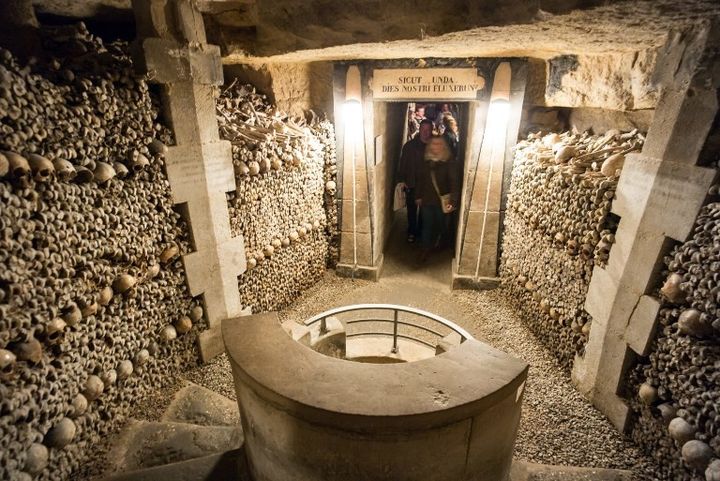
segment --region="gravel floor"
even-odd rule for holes
[[[538,463],[632,470],[637,480],[652,479],[653,461],[617,432],[607,419],[578,393],[549,350],[545,349],[524,325],[509,305],[502,290],[488,291],[438,291],[435,298],[429,299],[426,292],[422,293],[423,301],[420,306],[428,303],[437,305],[436,311],[461,325],[478,339],[523,359],[531,365],[526,390],[521,423],[516,446],[515,458]],[[392,279],[378,283],[338,278],[330,271],[323,280],[287,309],[281,312],[281,319],[303,319],[347,300],[368,295],[374,303],[375,291],[392,292],[393,285],[401,281]],[[185,374],[187,379],[235,399],[234,387],[227,358],[223,355],[212,362]],[[167,391],[153,401],[156,407],[164,405],[173,392]],[[146,412],[150,414],[156,412],[150,407]]]

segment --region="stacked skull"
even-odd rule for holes
[[[535,334],[554,351],[565,368],[570,369],[576,355],[582,355],[591,325],[590,316],[583,310],[593,266],[605,266],[614,237],[615,226],[610,209],[625,154],[641,149],[643,138],[637,131],[625,133],[613,130],[601,135],[569,133],[542,135],[532,134],[517,145],[505,218],[501,267],[501,277],[515,304]]]
[[[700,211],[691,239],[675,248],[665,260],[667,270],[658,294],[663,299],[658,318],[658,332],[652,353],[640,362],[630,376],[629,402],[637,416],[633,429],[633,438],[657,459],[662,468],[656,480],[703,479],[714,481],[720,478],[720,354],[720,324],[718,307],[720,300],[720,202],[710,202]],[[717,200],[718,186],[714,186],[710,192],[711,200]],[[657,395],[651,398],[640,394],[652,389]]]
[[[157,107],[144,80],[136,78],[124,44],[104,45],[81,26],[43,29],[45,51],[54,57],[20,66],[8,51],[0,51],[0,349],[0,479],[70,480],[101,438],[118,427],[144,394],[173,379],[172,374],[193,365],[197,357],[194,331],[162,343],[162,330],[198,307],[188,292],[180,254],[189,250],[186,225],[173,209],[163,158],[165,146],[173,140],[168,129],[157,122]]]
[[[310,121],[289,117],[272,106],[263,95],[256,93],[252,86],[233,83],[217,100],[217,114],[221,136],[231,142],[237,190],[228,195],[231,228],[234,235],[242,235],[245,243],[248,270],[239,279],[241,302],[256,311],[273,310],[287,305],[321,278],[327,265],[332,265],[337,254],[337,209],[335,198],[336,165],[332,124],[328,121],[317,119],[312,113]]]

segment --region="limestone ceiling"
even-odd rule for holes
[[[644,0],[640,1],[544,0],[529,2],[522,0],[495,1],[443,0],[398,0],[391,2],[379,0],[199,0],[205,10],[208,36],[223,47],[225,63],[286,62],[356,59],[418,57],[525,56],[548,58],[561,54],[601,55],[632,52],[660,46],[671,29],[682,29],[712,17],[720,18],[720,3],[715,0]],[[130,0],[33,0],[39,12],[80,18],[105,15],[130,8]]]

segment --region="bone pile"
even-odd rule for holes
[[[664,469],[654,478],[660,480],[720,480],[720,321],[718,317],[720,236],[720,202],[713,202],[702,209],[696,221],[693,237],[676,248],[666,259],[668,272],[660,292],[662,304],[658,317],[658,333],[653,352],[639,363],[631,377],[633,388],[630,403],[637,415],[632,437],[657,459]],[[711,194],[717,199],[718,187],[711,188]]]
[[[254,312],[279,309],[289,304],[304,290],[316,283],[323,274],[327,265],[333,265],[337,252],[337,207],[335,202],[336,172],[333,129],[330,121],[313,118],[309,123],[302,119],[289,117],[270,104],[264,95],[258,94],[252,86],[233,83],[217,100],[217,115],[221,136],[231,142],[237,191],[227,195],[233,235],[243,235],[247,258],[247,271],[238,279],[242,305],[250,306]]]
[[[569,370],[576,354],[582,355],[591,325],[590,317],[583,308],[593,266],[605,266],[614,238],[615,225],[609,212],[626,153],[640,150],[644,137],[636,131],[624,133],[614,130],[600,136],[572,133],[542,135],[532,134],[517,145],[505,218],[501,270],[502,284],[510,290],[512,300],[535,334],[554,351],[565,368]]]
[[[195,330],[203,325],[202,310],[189,295],[179,255],[189,249],[186,226],[173,209],[162,156],[171,138],[168,130],[157,122],[157,111],[144,80],[135,78],[125,46],[115,44],[104,46],[80,25],[44,31],[44,46],[50,58],[21,67],[8,51],[0,49],[0,314],[0,479],[69,480],[103,436],[118,428],[143,395],[173,378],[170,374],[195,364]]]

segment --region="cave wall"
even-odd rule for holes
[[[196,364],[196,332],[205,326],[202,307],[189,295],[180,255],[190,249],[186,224],[173,209],[163,156],[167,144],[174,142],[168,130],[158,119],[157,100],[143,79],[135,77],[125,44],[102,44],[80,26],[42,29],[41,34],[46,55],[29,65],[20,65],[8,51],[0,49],[0,222],[2,228],[0,238],[0,364],[0,479],[21,479],[22,473],[39,480],[71,479],[100,439],[118,428],[145,395],[173,379],[173,375]]]

